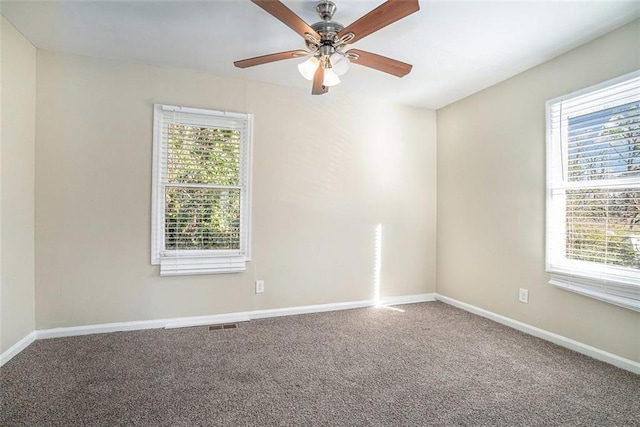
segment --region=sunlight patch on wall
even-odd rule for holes
[[[378,223],[375,229],[374,259],[373,293],[373,299],[376,308],[382,308],[400,312],[404,312],[404,310],[386,305],[383,304],[380,296],[381,284],[382,249],[382,224]]]
[[[374,271],[373,294],[373,300],[377,306],[381,305],[380,298],[380,281],[382,253],[382,224],[380,223],[376,226],[375,233],[374,256]]]

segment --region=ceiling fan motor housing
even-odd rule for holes
[[[334,21],[321,21],[311,25],[311,28],[317,32],[321,37],[321,44],[329,44],[325,42],[333,42],[337,34],[345,27],[341,24]]]
[[[317,4],[316,9],[317,12],[322,21],[315,23],[310,26],[315,32],[321,36],[321,40],[317,41],[313,40],[307,40],[306,44],[309,49],[313,51],[320,51],[321,54],[333,53],[335,47],[334,44],[336,42],[338,33],[343,30],[344,26],[338,22],[332,21],[333,15],[337,9],[336,5],[332,2],[327,0],[322,0]],[[327,45],[331,47],[331,49],[326,49]]]

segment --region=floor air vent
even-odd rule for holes
[[[224,324],[212,325],[208,326],[209,331],[213,331],[230,329],[234,329],[238,328],[238,324],[236,323],[228,323]]]

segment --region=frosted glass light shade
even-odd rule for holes
[[[323,85],[328,87],[333,86],[334,86],[340,83],[340,80],[338,76],[333,70],[332,68],[327,68],[324,72],[324,76]]]
[[[298,65],[298,69],[300,73],[304,78],[308,80],[312,80],[314,76],[316,70],[319,64],[319,60],[313,56],[309,58],[309,59]]]
[[[337,76],[343,75],[349,70],[350,62],[347,57],[338,53],[333,53],[330,58],[330,62],[333,70]]]

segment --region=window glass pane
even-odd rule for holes
[[[167,179],[169,183],[179,183],[202,184],[226,186],[240,186],[240,137],[240,131],[234,130],[170,124],[168,128],[167,169]]]
[[[240,189],[226,189],[167,187],[166,187],[165,196],[165,250],[203,250],[240,249]]]
[[[594,262],[607,265],[618,266],[640,269],[640,189],[579,189],[566,191],[566,258],[571,259]]]
[[[568,118],[568,169],[569,181],[598,180],[640,176],[640,102],[632,102],[627,104],[575,117]]]

